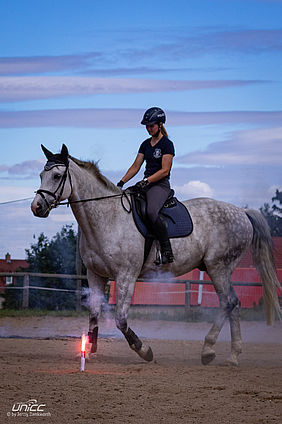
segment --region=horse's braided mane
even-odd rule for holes
[[[71,156],[68,157],[75,162],[78,166],[84,169],[94,176],[106,187],[116,192],[120,192],[120,191],[117,186],[116,186],[100,172],[100,170],[97,164],[97,162],[91,161],[83,161],[78,159]]]

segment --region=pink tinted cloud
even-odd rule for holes
[[[69,70],[75,70],[87,66],[89,59],[99,59],[102,55],[98,53],[91,53],[79,55],[44,56],[18,57],[0,57],[0,75],[13,75],[30,74],[54,72]]]
[[[38,172],[41,171],[42,167],[42,162],[38,160],[30,160],[26,161],[9,166],[3,164],[1,165],[0,163],[0,173],[6,173],[6,172],[10,175],[17,175],[24,176],[28,175],[31,176],[38,175]]]
[[[0,128],[46,127],[69,127],[102,128],[125,128],[136,127],[136,122],[140,122],[140,118],[144,111],[140,109],[55,109],[51,110],[41,110],[0,112]],[[282,111],[263,112],[259,111],[197,112],[183,112],[167,111],[168,118],[167,123],[171,126],[183,126],[214,125],[244,123],[249,124],[262,124],[278,126],[282,121]]]
[[[222,88],[238,86],[244,86],[264,82],[253,80],[205,80],[201,81],[173,80],[161,80],[128,78],[111,78],[46,76],[40,76],[32,77],[4,77],[0,78],[0,102],[11,102],[65,97],[70,96],[86,96],[100,94],[135,93],[142,92],[162,92],[196,90]]]

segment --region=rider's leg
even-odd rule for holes
[[[154,231],[156,236],[160,242],[161,247],[162,261],[163,264],[169,263],[173,262],[174,259],[170,241],[168,235],[167,228],[161,217],[162,216],[158,216],[154,224]]]
[[[162,256],[162,261],[164,265],[169,262],[173,262],[173,255],[168,235],[166,226],[159,215],[159,212],[163,206],[169,195],[170,191],[169,180],[165,180],[161,182],[153,185],[148,189],[146,193],[147,199],[147,215],[149,220],[151,224],[152,229],[156,237],[160,241]]]

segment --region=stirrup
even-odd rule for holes
[[[161,265],[162,261],[162,257],[159,244],[157,241],[156,256],[156,261],[155,259],[154,264],[158,266]]]
[[[165,264],[174,262],[174,257],[172,251],[166,250],[168,251],[163,251],[162,254],[162,264]]]

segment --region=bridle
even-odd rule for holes
[[[67,177],[69,177],[70,184],[71,188],[71,193],[72,191],[72,183],[71,176],[69,170],[69,161],[67,164],[51,162],[49,165],[47,161],[47,163],[44,167],[44,171],[49,171],[56,166],[65,166],[66,168],[55,191],[53,192],[43,189],[38,189],[35,193],[40,195],[44,201],[47,207],[47,209],[46,213],[50,211],[51,209],[55,208],[59,205],[60,201],[62,195],[64,190]],[[45,196],[45,194],[47,194],[54,198],[54,202],[53,203],[49,203]]]
[[[127,213],[131,213],[132,208],[130,200],[127,194],[135,194],[133,193],[127,193],[124,191],[121,193],[113,195],[91,198],[70,201],[64,202],[60,202],[60,200],[64,190],[67,177],[69,177],[70,184],[71,188],[71,194],[72,192],[72,184],[71,175],[69,171],[69,161],[67,164],[51,162],[49,165],[48,163],[44,166],[44,170],[47,171],[51,170],[54,166],[65,166],[66,168],[57,188],[54,192],[48,190],[42,189],[37,190],[35,193],[40,195],[44,201],[47,207],[46,214],[52,209],[56,208],[56,207],[61,205],[65,205],[69,206],[71,204],[78,203],[82,203],[118,197],[121,197],[121,203],[123,208]],[[44,194],[47,194],[54,198],[54,202],[50,204],[46,198]],[[124,196],[130,207],[127,208],[124,203]]]

